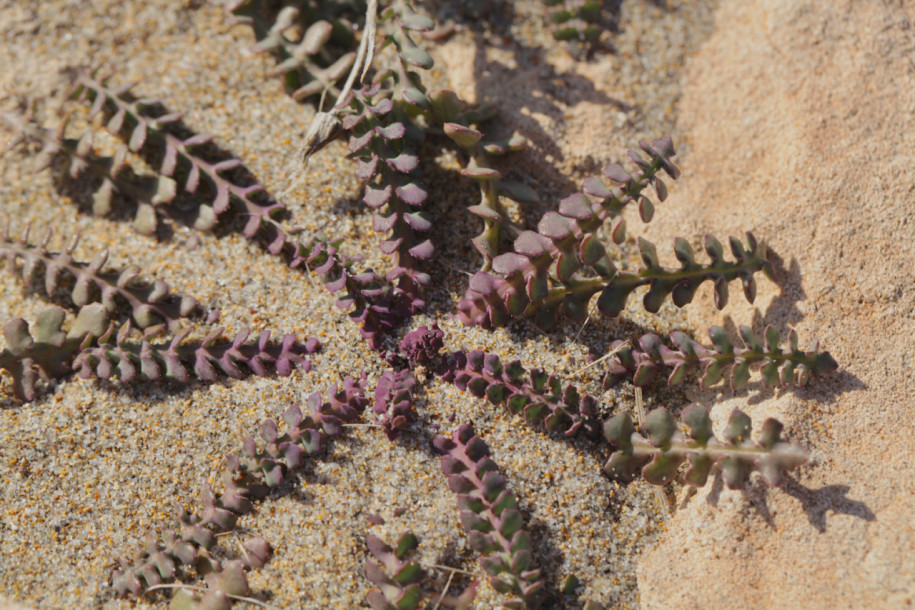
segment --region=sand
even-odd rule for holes
[[[911,210],[911,31],[902,22],[912,7],[849,2],[826,8],[802,0],[750,3],[728,2],[624,3],[607,49],[587,61],[574,60],[544,31],[542,3],[515,3],[515,15],[491,15],[492,34],[459,19],[456,34],[431,50],[437,61],[429,80],[499,109],[492,133],[519,132],[530,140],[529,149],[506,160],[503,170],[532,184],[544,203],[518,213],[530,222],[639,140],[672,134],[685,175],[647,228],[631,214],[631,232],[651,237],[668,263],[672,239],[751,230],[771,243],[785,265],[774,284],[764,280],[754,309],[735,297],[724,313],[734,323],[798,328],[803,341],[816,335],[843,367],[839,375],[800,391],[698,392],[694,386],[646,391],[647,406],[705,402],[719,419],[738,406],[757,420],[776,415],[813,456],[784,489],[767,490],[756,482],[745,492],[679,490],[674,513],[647,484],[614,485],[599,473],[607,451],[535,431],[505,412],[431,378],[424,381],[416,403],[419,418],[402,440],[392,443],[376,428],[354,427],[220,541],[229,552],[250,535],[263,535],[276,548],[273,560],[249,576],[253,597],[274,607],[360,608],[370,585],[362,574],[369,532],[389,540],[410,529],[420,538],[419,562],[466,570],[452,581],[454,594],[471,580],[486,580],[461,530],[455,501],[428,446],[434,433],[470,421],[486,440],[520,502],[556,607],[575,607],[588,598],[616,607],[798,605],[833,607],[912,603],[910,428],[912,304]],[[20,147],[0,157],[0,209],[17,231],[31,219],[36,234],[53,227],[55,249],[79,231],[81,261],[108,247],[110,268],[134,264],[219,312],[228,333],[246,327],[319,338],[323,345],[310,372],[181,387],[160,383],[127,386],[72,377],[54,382],[31,403],[21,404],[0,384],[0,598],[41,608],[166,607],[167,595],[120,601],[107,580],[117,555],[128,555],[144,535],[175,526],[173,503],[197,508],[202,483],[217,480],[222,459],[269,418],[347,375],[365,370],[373,385],[387,365],[359,339],[355,328],[314,275],[290,269],[239,233],[240,223],[203,235],[177,222],[155,237],[138,236],[124,212],[100,219],[85,212],[91,184],[32,171],[34,155]],[[267,73],[274,60],[247,52],[255,40],[247,27],[228,28],[222,8],[198,2],[95,2],[88,6],[55,0],[42,3],[12,2],[0,12],[0,104],[4,110],[37,99],[36,117],[55,127],[60,105],[75,111],[73,132],[85,121],[85,109],[64,100],[68,68],[108,64],[118,84],[140,80],[136,95],[157,97],[195,132],[212,134],[273,194],[283,193],[294,224],[343,238],[346,254],[366,256],[366,266],[386,268],[343,143],[333,143],[312,159],[303,182],[289,184],[298,142],[314,111],[293,101]],[[469,240],[480,228],[463,208],[476,202],[477,186],[459,177],[456,156],[429,146],[427,174],[437,248],[429,312],[410,326],[439,321],[449,349],[484,349],[546,369],[600,396],[604,410],[633,409],[632,386],[602,393],[598,367],[579,372],[590,352],[603,354],[613,339],[684,328],[701,337],[705,326],[719,321],[707,290],[683,311],[668,304],[657,317],[630,307],[622,320],[597,319],[544,333],[523,320],[495,333],[465,328],[451,316],[477,262]],[[1,273],[0,318],[34,319],[47,302],[10,273]],[[495,607],[503,599],[484,582],[475,607]],[[428,566],[427,588],[443,589],[450,572]],[[571,573],[584,585],[577,597],[556,593]],[[450,18],[449,7],[432,4],[440,18]]]

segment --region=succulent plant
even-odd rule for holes
[[[409,294],[418,294],[421,287],[428,284],[430,277],[415,270],[418,260],[428,260],[434,252],[433,244],[419,235],[431,229],[429,216],[420,209],[428,194],[411,174],[418,166],[418,158],[406,142],[407,131],[403,118],[394,112],[394,102],[388,97],[376,99],[381,90],[381,83],[376,81],[373,85],[358,91],[355,99],[359,100],[360,112],[345,118],[343,128],[353,131],[348,148],[360,161],[358,176],[368,181],[363,200],[372,210],[379,210],[374,217],[375,231],[390,233],[390,237],[381,244],[382,252],[396,256],[395,266],[387,278],[400,280],[403,289]],[[384,186],[375,186],[372,179],[377,176]]]
[[[708,410],[698,405],[691,405],[682,412],[681,419],[688,429],[686,437],[678,430],[676,421],[666,409],[660,408],[649,412],[644,423],[647,438],[636,432],[629,414],[619,414],[603,423],[604,436],[617,450],[604,465],[604,472],[611,478],[623,481],[631,480],[640,473],[647,482],[661,486],[673,480],[681,464],[688,461],[689,467],[683,478],[685,484],[697,487],[703,486],[713,467],[719,468],[727,485],[731,488],[743,487],[753,471],[760,472],[765,482],[771,486],[780,485],[784,479],[784,472],[799,466],[807,461],[808,453],[797,445],[781,440],[782,423],[770,418],[764,422],[757,443],[751,439],[751,419],[737,408],[732,412],[722,441],[714,437]]]
[[[415,412],[412,402],[412,394],[417,381],[409,369],[403,369],[396,372],[392,370],[385,371],[379,380],[375,390],[375,396],[373,408],[374,422],[382,428],[389,439],[393,440],[399,437],[402,431],[415,416]]]
[[[164,151],[158,161],[157,178],[161,184],[170,184],[173,198],[176,172],[183,177],[184,191],[196,194],[202,176],[211,193],[200,208],[194,226],[201,230],[209,230],[231,207],[247,218],[243,232],[246,237],[262,239],[270,253],[284,258],[291,267],[311,267],[328,277],[327,288],[333,292],[345,287],[348,293],[337,302],[343,309],[356,305],[350,316],[362,323],[361,331],[378,349],[383,336],[424,305],[416,290],[394,290],[371,272],[353,273],[350,266],[360,259],[337,254],[338,241],[332,241],[320,234],[304,241],[301,237],[302,229],[285,227],[275,219],[285,209],[278,203],[262,205],[251,197],[264,189],[259,183],[241,187],[220,174],[241,164],[237,158],[211,163],[189,149],[211,142],[212,137],[199,134],[182,140],[167,130],[168,125],[182,119],[180,112],[152,118],[144,112],[144,108],[155,108],[159,101],[152,99],[128,100],[124,97],[131,87],[109,89],[106,85],[111,76],[97,77],[93,74],[79,76],[72,97],[79,100],[93,100],[90,117],[106,110],[110,118],[106,128],[115,133],[126,132],[130,151],[143,152],[148,138]],[[63,146],[64,151],[81,154],[73,163],[81,169],[93,159],[87,151],[88,135],[78,144],[59,135],[56,139],[47,136],[46,155],[55,152]],[[105,214],[110,207],[111,188],[117,188],[145,205],[141,193],[120,186],[120,182],[110,179],[96,195],[96,201],[103,197]],[[145,214],[142,209],[138,213],[138,225],[145,234],[155,231],[155,210]],[[116,167],[122,165],[125,152],[121,151]],[[23,121],[10,119],[21,131]],[[135,319],[144,329],[149,323]],[[167,203],[156,200],[153,204]],[[102,163],[103,169],[111,165]]]
[[[256,52],[272,53],[289,92],[297,101],[322,97],[302,150],[306,158],[343,133],[384,253],[392,263],[376,274],[338,238],[285,224],[287,210],[257,183],[243,185],[231,172],[242,164],[233,156],[216,162],[203,147],[213,139],[203,134],[179,135],[181,113],[167,113],[152,99],[131,97],[130,86],[109,86],[110,76],[82,73],[65,107],[85,101],[90,122],[104,116],[106,129],[126,142],[109,158],[95,153],[93,127],[73,139],[66,115],[55,132],[32,121],[32,113],[2,115],[19,139],[39,141],[43,167],[62,156],[72,177],[92,176],[102,183],[93,200],[94,212],[104,216],[125,199],[135,205],[138,231],[162,238],[157,219],[171,215],[179,194],[197,207],[194,229],[235,226],[288,267],[314,272],[386,365],[370,398],[365,371],[330,388],[328,401],[313,393],[304,410],[295,404],[282,413],[283,424],[269,418],[228,457],[219,483],[202,487],[202,507],[192,513],[178,506],[178,526],[147,537],[130,560],[121,558],[110,580],[115,594],[139,596],[169,586],[177,587],[174,608],[227,608],[250,593],[247,572],[262,567],[273,553],[269,542],[257,536],[242,543],[240,555],[218,548],[218,536],[236,529],[239,519],[280,488],[311,458],[355,421],[394,441],[420,428],[412,394],[435,379],[501,406],[555,438],[573,437],[603,451],[605,440],[613,450],[602,470],[612,480],[628,481],[640,476],[651,484],[702,485],[717,471],[730,487],[742,487],[756,471],[769,486],[782,484],[786,472],[807,462],[807,451],[781,438],[782,424],[766,419],[754,441],[749,416],[735,409],[721,439],[714,437],[709,411],[694,405],[682,410],[683,431],[667,409],[652,410],[638,431],[632,419],[554,373],[458,342],[433,322],[408,331],[416,314],[438,315],[426,306],[436,249],[431,239],[434,216],[422,178],[430,156],[427,138],[457,151],[462,176],[479,184],[480,201],[466,210],[484,224],[473,243],[481,262],[454,314],[465,324],[489,329],[523,317],[549,329],[562,317],[583,320],[596,296],[596,310],[609,317],[622,315],[633,292],[644,287],[643,308],[656,314],[668,296],[677,307],[690,303],[702,282],[713,282],[715,306],[726,306],[730,281],[740,280],[747,300],[754,301],[757,273],[772,273],[766,244],[747,232],[745,242],[730,238],[731,261],[715,237],[703,239],[709,263],[700,263],[686,238],[674,241],[678,268],[663,268],[653,243],[634,239],[643,266],[627,270],[617,249],[627,238],[623,210],[632,203],[645,223],[668,195],[666,180],[679,178],[672,138],[641,142],[629,155],[633,170],[612,162],[532,226],[509,216],[505,200],[529,205],[539,194],[493,167],[495,158],[522,148],[525,139],[514,133],[500,140],[486,135],[494,107],[468,105],[449,89],[430,90],[423,78],[434,62],[422,39],[435,24],[408,1],[377,2],[230,0],[224,4],[231,23],[252,26]],[[19,317],[6,322],[0,362],[19,400],[35,400],[37,384],[71,374],[130,382],[163,379],[181,382],[309,370],[319,342],[287,335],[272,343],[269,330],[224,337],[221,330],[195,328],[195,316],[216,322],[191,296],[174,295],[162,280],[139,281],[137,269],[106,270],[107,249],[88,263],[74,260],[75,239],[61,252],[48,251],[50,235],[32,245],[27,227],[20,239],[0,236],[0,254],[29,286],[41,287],[44,297],[74,307],[75,316],[56,306],[42,311],[31,326]],[[518,501],[471,423],[433,441],[472,548],[507,608],[533,607],[550,602]],[[760,336],[741,326],[739,345],[720,327],[709,329],[710,347],[677,330],[665,339],[646,333],[636,346],[613,340],[602,381],[605,389],[621,381],[647,388],[665,366],[668,384],[680,383],[695,369],[704,388],[725,379],[738,390],[757,368],[765,385],[804,383],[837,370],[835,359],[816,345],[802,351],[792,330],[784,347],[779,332],[769,325]],[[407,557],[419,541],[408,531],[392,547],[374,535],[366,535],[368,602],[373,608],[469,607],[478,589],[475,582],[457,596],[423,587],[423,567]],[[588,50],[599,37],[602,2],[548,0],[557,38],[571,41],[573,53]],[[153,175],[133,175],[130,155],[141,156]],[[474,1],[458,8],[481,16],[490,8]],[[569,595],[581,584],[571,577],[561,589]],[[206,587],[167,583],[198,578]]]
[[[429,195],[416,178],[419,161],[414,148],[423,140],[424,132],[414,116],[429,104],[420,81],[413,68],[432,68],[432,58],[413,41],[409,32],[432,29],[431,21],[414,13],[404,2],[398,2],[383,14],[395,24],[393,33],[386,38],[384,43],[396,46],[397,61],[394,68],[379,73],[370,84],[355,91],[350,101],[350,113],[342,119],[342,127],[349,132],[349,151],[359,163],[356,175],[367,183],[363,200],[375,213],[373,218],[375,231],[390,235],[381,244],[381,251],[394,257],[394,265],[387,275],[387,279],[395,282],[399,291],[410,299],[413,312],[425,307],[420,295],[430,276],[418,269],[419,262],[430,259],[435,251],[432,242],[422,235],[431,229],[430,216],[421,208]]]
[[[404,562],[404,557],[418,545],[418,540],[411,532],[403,534],[398,540],[395,548],[391,548],[379,538],[370,534],[366,539],[366,545],[369,551],[380,563],[370,560],[366,561],[365,568],[366,577],[377,587],[369,591],[367,599],[373,610],[411,610],[417,607],[424,598],[419,583],[422,576],[422,569],[416,561]]]
[[[240,364],[254,375],[266,376],[271,367],[278,375],[287,376],[297,365],[307,372],[312,364],[304,357],[317,351],[320,343],[311,337],[303,345],[291,334],[285,335],[279,344],[270,344],[270,331],[262,331],[255,342],[247,342],[250,331],[244,328],[230,341],[222,337],[222,329],[218,329],[199,342],[186,342],[190,329],[177,334],[167,345],[153,345],[145,337],[139,341],[131,340],[131,326],[128,321],[115,333],[113,323],[94,344],[82,348],[74,360],[73,366],[82,378],[98,377],[105,379],[115,377],[123,383],[130,383],[136,380],[153,380],[164,378],[186,384],[192,379],[208,382],[214,381],[220,374],[239,379],[246,375]]]
[[[165,282],[158,280],[151,284],[137,284],[138,269],[130,267],[119,273],[102,272],[108,253],[104,250],[88,264],[75,261],[71,255],[77,244],[75,237],[63,252],[51,253],[45,249],[51,233],[36,247],[28,243],[29,225],[18,242],[9,238],[8,226],[0,240],[0,253],[21,275],[28,285],[40,280],[47,297],[52,298],[61,283],[72,285],[70,296],[75,305],[81,308],[69,333],[60,331],[65,314],[61,308],[50,308],[41,313],[30,335],[26,322],[18,318],[8,321],[3,327],[8,346],[0,355],[0,367],[13,375],[15,394],[20,400],[34,399],[36,379],[60,378],[77,369],[81,377],[117,378],[123,383],[164,378],[186,383],[193,378],[213,382],[219,373],[235,378],[244,377],[240,363],[254,375],[266,376],[270,367],[281,375],[288,375],[296,365],[308,371],[312,364],[303,356],[317,352],[319,342],[309,338],[303,345],[292,335],[286,335],[280,344],[270,344],[270,331],[262,331],[256,342],[246,343],[250,331],[242,329],[232,341],[224,340],[219,329],[197,343],[183,342],[192,329],[179,330],[178,325],[183,318],[201,310],[196,300],[188,296],[178,297],[171,295]],[[121,303],[126,304],[137,324],[146,331],[139,342],[131,338],[132,324],[128,321],[115,333],[116,324],[108,319],[117,313]],[[161,333],[166,325],[177,333],[167,346],[152,344],[147,340]]]
[[[485,442],[475,434],[472,425],[466,424],[459,427],[450,437],[436,437],[433,442],[434,448],[442,454],[441,465],[452,491],[457,494],[461,521],[468,535],[471,546],[481,555],[481,565],[490,577],[491,584],[497,591],[516,596],[504,605],[510,607],[537,606],[538,594],[545,584],[539,569],[532,569],[533,561],[530,535],[524,528],[524,521],[515,496],[508,490],[505,477],[500,474]]]
[[[247,561],[233,560],[222,563],[217,570],[211,571],[204,576],[207,587],[198,593],[198,588],[181,587],[177,590],[169,605],[171,610],[229,610],[234,600],[250,600],[244,597],[250,592],[245,569],[255,569],[261,567],[268,559],[271,551],[264,538],[256,538],[245,542],[243,547]],[[255,551],[262,551],[266,557],[258,556]]]
[[[500,243],[505,237],[516,237],[523,230],[509,218],[501,198],[507,198],[523,204],[539,202],[538,194],[522,183],[504,179],[501,172],[489,166],[489,158],[521,150],[527,141],[518,134],[499,140],[484,139],[484,133],[470,126],[489,119],[488,113],[470,107],[451,90],[438,90],[430,94],[433,115],[437,123],[441,123],[445,134],[462,149],[468,158],[466,165],[461,173],[479,183],[481,191],[480,203],[468,208],[469,212],[481,218],[484,223],[484,229],[472,242],[483,258],[483,271],[490,270],[492,259],[501,252]]]
[[[436,322],[429,326],[423,325],[405,334],[399,345],[400,352],[410,368],[414,369],[420,366],[432,367],[444,346],[444,333],[438,326]]]
[[[759,368],[764,383],[770,387],[792,383],[804,386],[812,376],[833,374],[839,366],[829,353],[818,351],[818,342],[814,341],[810,349],[805,351],[798,349],[798,335],[793,329],[788,333],[788,349],[780,347],[781,335],[773,325],[764,328],[762,341],[754,335],[751,328],[742,325],[739,330],[743,347],[735,347],[722,326],[712,326],[708,332],[714,346],[710,348],[695,341],[681,331],[672,332],[668,340],[679,349],[668,348],[657,335],[647,334],[639,339],[639,350],[617,340],[611,345],[613,356],[607,361],[603,383],[606,389],[631,376],[635,386],[646,386],[653,380],[661,367],[672,367],[667,384],[680,383],[692,369],[701,368],[701,386],[706,387],[714,385],[723,379],[727,380],[732,389],[739,389],[748,383],[752,369]]]
[[[638,244],[645,267],[635,273],[607,269],[601,277],[587,279],[571,277],[579,263],[573,262],[566,268],[562,252],[557,255],[556,265],[560,286],[551,288],[549,272],[551,255],[549,243],[542,235],[528,231],[520,235],[515,247],[524,252],[525,256],[514,253],[497,257],[493,262],[493,269],[506,275],[502,280],[483,272],[472,277],[467,295],[461,305],[461,320],[470,325],[480,325],[486,328],[505,324],[512,315],[529,315],[543,328],[555,327],[560,312],[572,320],[585,319],[591,299],[598,292],[597,310],[611,318],[620,315],[630,294],[639,287],[647,285],[649,289],[643,299],[644,309],[656,314],[666,298],[672,295],[673,303],[679,307],[691,302],[699,285],[706,281],[714,281],[715,303],[720,310],[728,302],[728,281],[741,277],[748,302],[755,300],[755,281],[752,275],[760,270],[770,274],[771,263],[766,259],[765,244],[758,244],[752,234],[747,234],[747,249],[734,237],[729,241],[736,260],[732,262],[724,260],[720,242],[712,236],[706,236],[706,249],[712,261],[707,267],[696,263],[686,240],[679,240],[675,246],[682,268],[673,270],[663,268],[659,263],[654,245],[640,237]],[[564,230],[553,235],[572,235]]]
[[[520,361],[516,360],[504,366],[497,355],[475,350],[467,353],[457,352],[451,356],[442,378],[453,383],[461,390],[467,390],[476,396],[485,398],[496,405],[504,404],[511,413],[522,415],[532,426],[541,424],[549,431],[560,431],[566,436],[572,436],[580,432],[590,436],[598,435],[600,423],[597,417],[597,400],[587,395],[581,395],[575,386],[563,383],[558,377],[551,375],[539,368],[526,371]]]
[[[13,392],[19,400],[30,401],[35,398],[35,384],[40,378],[46,382],[51,379],[63,377],[71,372],[71,361],[85,343],[103,334],[107,320],[106,310],[99,304],[91,304],[82,308],[68,331],[64,332],[62,328],[66,314],[62,308],[54,306],[43,310],[30,328],[27,322],[21,318],[10,319],[3,325],[2,330],[7,347],[0,352],[0,370],[7,370],[13,378]]]
[[[293,262],[292,266],[303,264],[325,277],[325,288],[334,293],[346,290],[335,304],[342,309],[352,309],[348,315],[355,322],[361,324],[359,331],[373,349],[379,349],[384,336],[391,332],[400,322],[409,316],[409,306],[405,304],[403,299],[394,295],[392,290],[370,270],[359,273],[353,271],[353,265],[361,259],[357,257],[349,257],[337,251],[340,241],[329,241],[325,236],[316,236],[300,248],[299,258]]]
[[[754,272],[770,272],[771,265],[766,257],[766,248],[747,233],[747,248],[734,238],[729,242],[736,262],[724,261],[722,245],[713,237],[706,236],[706,250],[712,262],[706,266],[697,264],[688,242],[678,238],[674,248],[682,267],[678,270],[667,270],[660,266],[654,245],[643,239],[638,240],[644,267],[636,273],[618,270],[595,233],[607,219],[615,218],[610,236],[618,244],[625,238],[625,223],[619,213],[629,202],[638,201],[642,221],[649,222],[654,214],[654,204],[642,193],[649,184],[653,185],[661,201],[667,198],[667,187],[658,174],[662,170],[675,180],[680,171],[670,160],[675,154],[671,138],[662,138],[650,143],[640,142],[640,148],[649,156],[647,161],[633,150],[628,154],[638,168],[630,174],[617,164],[608,165],[604,170],[605,177],[621,186],[612,187],[599,178],[587,179],[583,191],[562,200],[558,211],[545,214],[538,225],[538,231],[523,230],[514,241],[514,251],[500,254],[492,259],[492,272],[482,271],[472,276],[466,296],[459,305],[460,319],[466,324],[487,328],[504,325],[513,316],[531,316],[538,325],[547,328],[554,326],[560,313],[574,320],[585,319],[592,296],[600,292],[597,305],[600,312],[612,317],[620,314],[630,293],[643,284],[650,287],[643,301],[648,312],[656,313],[666,297],[672,294],[674,303],[679,307],[691,301],[699,285],[705,281],[715,281],[716,304],[720,309],[727,301],[727,282],[738,277],[743,279],[746,296],[751,302],[755,296]]]
[[[431,218],[422,208],[428,194],[415,175],[420,162],[414,149],[423,140],[424,130],[414,117],[429,105],[421,80],[414,68],[430,69],[433,63],[431,56],[414,42],[409,32],[431,30],[435,23],[413,11],[406,2],[399,0],[382,12],[382,18],[392,24],[391,33],[385,37],[381,47],[392,45],[396,51],[392,67],[377,74],[370,84],[354,90],[348,98],[349,107],[340,125],[349,133],[349,152],[359,161],[356,175],[367,184],[362,201],[374,211],[373,225],[376,232],[389,234],[379,247],[394,258],[394,265],[385,277],[395,283],[398,296],[408,302],[411,313],[420,311],[426,306],[421,297],[422,290],[429,282],[429,275],[419,269],[419,262],[430,259],[435,251],[432,242],[422,235],[431,229]]]
[[[374,610],[411,610],[418,607],[424,601],[434,603],[433,607],[452,608],[456,610],[463,610],[471,607],[476,594],[477,582],[472,583],[460,595],[454,596],[443,593],[431,595],[425,594],[420,586],[424,573],[422,568],[417,561],[404,561],[411,551],[417,548],[419,541],[412,532],[406,532],[399,537],[394,549],[376,536],[369,534],[366,538],[366,545],[370,553],[377,561],[367,560],[364,569],[366,578],[376,586],[368,592],[367,601]]]

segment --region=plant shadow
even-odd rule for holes
[[[866,503],[848,498],[850,487],[846,485],[829,485],[816,489],[809,488],[790,476],[786,476],[784,482],[779,489],[788,495],[798,500],[811,526],[821,533],[827,531],[827,516],[829,512],[852,516],[869,522],[876,521],[876,516]],[[776,529],[773,513],[768,505],[768,497],[773,489],[760,479],[756,479],[741,491],[749,504],[772,530]],[[715,473],[711,489],[705,500],[710,506],[717,507],[719,502],[721,492],[725,486],[720,471]],[[691,498],[691,494],[680,504],[679,509],[685,509]]]
[[[811,525],[820,532],[825,532],[827,528],[827,514],[830,510],[834,513],[852,516],[870,522],[876,521],[876,516],[866,503],[848,498],[850,487],[846,485],[828,485],[815,490],[803,485],[794,478],[788,477],[782,488],[784,492],[800,501]]]

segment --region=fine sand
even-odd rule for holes
[[[684,174],[649,226],[628,212],[630,232],[654,240],[665,263],[672,264],[672,238],[753,233],[773,246],[779,264],[775,283],[763,279],[755,305],[745,304],[735,283],[729,307],[717,315],[708,289],[681,311],[667,303],[658,316],[645,315],[634,298],[621,319],[564,325],[547,334],[522,321],[495,332],[465,328],[451,316],[478,261],[471,243],[480,222],[464,210],[480,196],[452,153],[431,142],[425,151],[436,247],[429,312],[410,326],[437,321],[446,334],[446,349],[482,349],[550,371],[600,397],[606,413],[635,407],[632,386],[602,392],[599,367],[579,370],[614,340],[684,328],[704,340],[707,325],[796,328],[804,345],[814,336],[840,362],[840,374],[801,389],[698,390],[697,384],[645,390],[646,407],[707,404],[719,426],[736,406],[759,422],[776,416],[813,457],[782,489],[769,490],[756,480],[745,491],[669,489],[667,495],[644,484],[614,485],[600,473],[607,449],[538,432],[507,413],[418,371],[417,421],[393,444],[377,428],[353,427],[219,542],[227,554],[248,536],[263,535],[276,550],[270,563],[249,575],[252,596],[273,607],[352,608],[365,606],[365,538],[370,532],[391,542],[408,529],[418,535],[428,590],[445,588],[454,567],[451,592],[479,579],[478,609],[500,604],[462,533],[457,506],[429,444],[435,433],[473,422],[518,497],[556,607],[576,607],[589,598],[613,607],[904,607],[915,602],[915,536],[911,521],[913,384],[911,336],[915,336],[915,264],[912,257],[913,153],[915,7],[906,2],[696,0],[673,3],[626,0],[603,47],[588,61],[572,59],[545,31],[542,2],[515,2],[514,11],[489,14],[487,31],[438,2],[429,3],[440,20],[456,19],[453,37],[429,47],[437,62],[428,82],[455,89],[465,100],[495,103],[499,117],[482,129],[499,136],[516,131],[530,139],[529,148],[502,161],[498,168],[537,189],[543,203],[515,213],[530,223],[639,140],[672,134]],[[0,603],[38,608],[167,607],[167,594],[120,601],[109,588],[110,569],[148,534],[176,526],[174,503],[197,509],[201,485],[218,481],[223,459],[266,419],[349,375],[365,370],[372,386],[388,365],[358,337],[356,328],[313,274],[289,269],[239,232],[242,220],[205,235],[177,222],[150,238],[137,234],[126,211],[99,218],[87,213],[93,183],[33,170],[36,149],[20,146],[0,157],[0,209],[17,233],[31,220],[34,240],[52,227],[51,249],[60,249],[77,231],[83,236],[74,256],[83,261],[107,247],[112,270],[134,264],[219,313],[228,334],[245,327],[320,339],[311,372],[186,386],[155,382],[130,386],[73,377],[50,383],[31,404],[14,401],[7,377],[0,384]],[[70,135],[86,124],[86,107],[64,100],[71,71],[104,64],[115,71],[114,85],[138,81],[136,96],[158,98],[195,133],[208,133],[291,211],[288,223],[341,238],[345,254],[365,256],[364,266],[386,270],[344,143],[333,143],[313,158],[302,179],[291,183],[297,146],[315,110],[292,100],[269,72],[274,59],[248,52],[255,39],[246,26],[229,27],[222,8],[201,2],[13,1],[0,10],[0,111],[35,99],[37,120],[54,128],[61,108],[74,111]],[[48,302],[7,271],[0,273],[0,319],[34,319]],[[570,574],[583,584],[577,597],[557,593]],[[120,142],[101,133],[96,148],[110,152]],[[621,249],[626,265],[638,265],[631,241]],[[0,147],[13,135],[0,129]]]

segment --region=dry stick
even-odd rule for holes
[[[299,182],[307,165],[309,157],[336,138],[342,130],[342,123],[339,116],[360,70],[359,83],[363,81],[374,59],[376,30],[377,0],[369,0],[366,15],[366,23],[357,53],[346,82],[338,97],[335,106],[328,112],[322,112],[324,93],[318,111],[314,116],[296,156],[301,159],[301,164],[297,164],[290,175],[287,188],[278,197],[283,200]]]
[[[473,572],[447,566],[436,564],[421,564],[423,567],[440,569],[449,571],[450,574],[443,591],[432,610],[437,610],[439,607],[442,601],[447,594],[448,589],[455,573],[460,573],[472,576],[474,576]]]
[[[473,275],[472,273],[461,269],[453,265],[449,264],[446,263],[448,267],[455,271],[463,274],[469,276],[467,277],[472,277]]]
[[[451,571],[449,575],[448,579],[439,597],[438,601],[434,604],[433,610],[438,610],[444,597],[447,593],[454,576],[455,572]]]
[[[207,588],[181,584],[159,584],[146,589],[146,593],[152,591],[159,589],[175,589],[190,590],[204,593],[210,591]],[[269,610],[275,610],[274,608],[256,599],[247,597],[228,594],[225,594],[228,598],[239,601],[243,601]]]
[[[588,314],[586,318],[581,327],[577,333],[575,337],[575,342],[577,342],[581,334],[584,330],[587,325],[592,319],[592,315],[596,301],[589,307]]]
[[[644,401],[643,397],[642,388],[636,385],[635,390],[635,396],[636,412],[639,429],[643,427],[645,416]]]
[[[250,555],[248,551],[244,546],[240,540],[237,540],[236,543],[237,547],[241,553],[243,557],[250,562]]]
[[[355,81],[357,74],[361,66],[362,71],[359,77],[361,83],[364,79],[374,58],[374,54],[376,26],[377,0],[369,0],[366,15],[366,23],[362,39],[352,68],[335,106],[335,110],[342,107],[341,104],[345,104],[345,99]]]
[[[346,103],[346,99],[358,76],[360,85],[364,79],[374,59],[376,28],[377,0],[369,0],[366,15],[366,21],[364,31],[357,53],[346,82],[339,95],[335,106],[328,112],[319,111],[315,115],[305,135],[299,154],[303,162],[295,171],[290,180],[291,184],[295,184],[307,163],[310,156],[322,148],[339,134],[342,129],[342,124],[339,116]],[[291,185],[283,194],[291,190]]]
[[[574,376],[612,357],[624,348],[632,346],[631,345],[628,339],[600,358],[575,371],[570,375]]]
[[[424,564],[424,567],[440,569],[449,571],[453,573],[460,573],[472,576],[476,574],[469,571],[442,565],[438,564]]]

